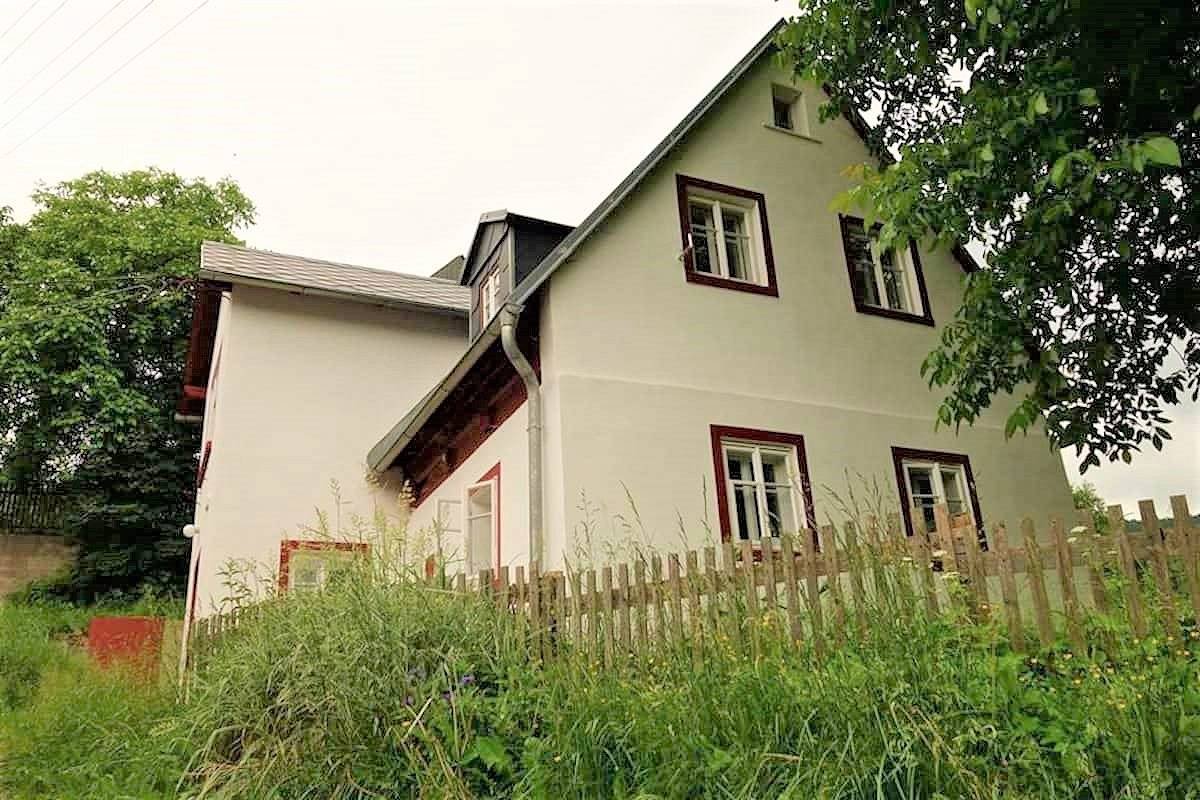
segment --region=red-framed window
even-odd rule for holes
[[[369,543],[295,540],[283,540],[280,546],[280,560],[278,578],[278,585],[281,592],[295,591],[314,591],[323,588],[337,570],[346,566],[356,557],[361,557],[370,552]]]
[[[201,488],[204,482],[212,453],[213,444],[210,439],[205,444],[201,458],[198,466],[197,477],[197,489]]]
[[[903,251],[881,249],[867,230],[863,219],[840,214],[839,221],[845,257],[854,305],[858,312],[932,326],[934,322],[920,260],[915,243]],[[872,230],[877,231],[880,226],[876,225]]]
[[[694,283],[777,297],[778,289],[764,194],[685,175],[677,175],[676,179],[685,279]]]
[[[942,503],[946,504],[952,518],[966,516],[982,534],[983,520],[976,488],[976,484],[969,457],[964,454],[892,446],[891,450],[904,523],[908,536],[915,534],[910,509],[919,508],[929,532],[935,529],[934,506]]]
[[[795,434],[732,426],[710,425],[710,436],[714,467],[719,522],[723,540],[737,542],[770,540],[784,533],[798,533],[802,528],[816,529],[816,520],[803,436]]]

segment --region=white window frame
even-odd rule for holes
[[[501,268],[495,268],[483,279],[480,286],[481,328],[489,322],[498,310],[501,284]]]
[[[965,464],[950,462],[941,462],[929,460],[903,459],[902,468],[910,506],[916,507],[918,494],[914,491],[910,469],[926,469],[930,471],[934,494],[932,498],[934,506],[948,502],[942,475],[943,471],[956,473],[959,484],[963,509],[961,513],[966,515],[973,526],[979,524],[974,515],[972,488],[968,480]]]
[[[762,221],[757,202],[748,198],[730,196],[688,185],[685,192],[687,208],[688,244],[692,254],[692,271],[700,275],[708,275],[732,282],[758,286],[769,286],[769,278],[767,274]],[[725,233],[721,211],[723,206],[736,209],[745,215],[748,231],[747,255],[749,259],[748,269],[751,279],[734,277],[730,275]],[[693,204],[709,205],[713,217],[717,252],[714,272],[703,272],[695,267],[695,234],[692,230],[691,209]]]
[[[891,254],[894,271],[898,273],[903,283],[903,298],[907,303],[907,307],[898,308],[891,306],[886,289],[885,270],[882,259],[883,252],[876,241],[872,240],[870,246],[871,257],[874,268],[873,273],[876,292],[880,302],[875,304],[862,300],[864,305],[916,316],[923,316],[925,312],[918,289],[918,283],[915,266],[910,248],[906,248],[902,250],[892,249]]]
[[[463,493],[462,517],[465,563],[465,573],[470,576],[477,575],[482,569],[494,569],[497,557],[496,546],[499,533],[499,518],[497,513],[498,499],[498,483],[495,478],[467,485]],[[490,518],[488,551],[486,563],[480,563],[479,558],[480,554],[475,553],[472,521],[486,517]],[[486,489],[490,494],[489,511],[485,514],[471,514],[471,502],[472,493]]]
[[[721,456],[723,460],[725,477],[731,540],[758,542],[762,540],[762,533],[771,531],[767,500],[767,488],[790,491],[792,515],[791,526],[784,519],[780,521],[781,532],[798,533],[805,528],[800,516],[805,506],[800,484],[801,474],[795,445],[767,443],[741,438],[721,438]],[[737,514],[737,488],[754,486],[758,519],[759,537],[743,536]],[[789,474],[787,482],[765,482],[762,458],[763,452],[784,454]],[[731,450],[751,451],[752,479],[733,479],[729,469],[729,454]],[[772,540],[777,537],[769,535]]]
[[[443,547],[447,538],[453,543],[462,542],[465,556],[465,538],[463,534],[463,501],[443,498],[437,500],[436,513],[436,529],[438,541],[439,556],[444,557]],[[451,524],[457,515],[457,526]]]
[[[811,136],[807,117],[802,102],[802,94],[798,89],[778,84],[771,84],[771,115],[769,127],[806,137]],[[776,123],[775,116],[775,104],[778,100],[787,106],[790,127],[781,126]]]

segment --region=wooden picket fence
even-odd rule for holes
[[[68,498],[62,494],[17,492],[0,490],[0,533],[57,533],[62,531],[68,506]]]
[[[986,536],[965,517],[953,518],[945,506],[935,507],[935,530],[927,531],[922,513],[912,512],[913,536],[907,536],[896,516],[783,536],[760,548],[750,542],[732,543],[593,569],[545,573],[520,567],[445,579],[433,590],[479,593],[525,625],[534,661],[579,656],[606,667],[664,648],[679,648],[701,661],[707,648],[717,644],[756,653],[768,627],[788,634],[788,641],[823,658],[831,648],[865,635],[868,628],[906,614],[952,614],[964,624],[994,623],[1018,652],[1065,642],[1079,654],[1110,646],[1114,628],[1140,640],[1155,631],[1167,636],[1196,635],[1200,612],[1200,529],[1192,521],[1184,496],[1171,497],[1173,525],[1161,526],[1152,500],[1138,503],[1143,532],[1127,533],[1121,506],[1108,508],[1108,533],[1097,534],[1092,517],[1084,513],[1073,527],[1056,518],[1040,533],[1027,517],[1014,533],[999,524]],[[197,652],[208,652],[223,632],[239,625],[244,614],[207,617],[194,626],[192,640]],[[1097,627],[1085,624],[1096,613],[1124,623]]]

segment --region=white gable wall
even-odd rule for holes
[[[316,509],[336,512],[330,481],[340,483],[343,521],[353,512],[369,518],[377,504],[396,510],[397,488],[373,488],[367,481],[364,453],[447,372],[466,345],[466,319],[386,308],[239,285],[222,306],[206,419],[205,438],[214,442],[206,477],[199,491],[195,520],[200,532],[193,542],[193,558],[199,557],[197,616],[211,613],[228,593],[220,575],[231,561],[253,565],[265,575],[277,572],[281,540],[313,538],[302,527],[316,524]]]
[[[763,127],[771,118],[771,83],[789,80],[764,58],[551,279],[542,339],[552,343],[546,382],[561,416],[563,549],[586,518],[575,507],[585,493],[598,510],[595,520],[611,540],[645,539],[664,549],[679,549],[678,512],[696,545],[703,536],[704,520],[717,530],[709,424],[740,426],[804,435],[818,513],[822,523],[833,507],[821,485],[843,492],[849,488],[845,470],[874,479],[895,497],[892,445],[968,454],[974,470],[985,521],[1014,523],[1019,513],[1069,512],[1070,494],[1059,456],[1038,433],[1006,443],[1001,432],[1007,408],[991,410],[971,430],[933,432],[938,399],[918,373],[920,362],[937,344],[940,325],[951,319],[961,296],[962,268],[948,251],[920,253],[936,328],[856,312],[853,302],[837,216],[829,202],[851,183],[841,170],[868,157],[851,125],[842,119],[817,124],[817,90],[807,86],[803,100],[815,141]],[[776,298],[689,283],[684,278],[675,177],[679,173],[765,194],[780,297]],[[624,489],[628,487],[643,523],[636,523]]]

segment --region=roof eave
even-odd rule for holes
[[[470,313],[468,308],[405,300],[372,294],[324,289],[283,281],[249,277],[242,275],[203,267],[198,271],[201,279],[271,289],[309,296],[316,296],[377,306],[405,309],[465,318]]]
[[[439,408],[447,397],[456,389],[478,361],[499,338],[502,321],[506,316],[506,311],[518,315],[523,307],[509,302],[492,319],[446,376],[382,438],[372,447],[367,456],[368,467],[375,472],[387,470]]]
[[[608,216],[679,143],[705,114],[724,97],[726,93],[771,47],[776,36],[787,23],[781,18],[766,34],[635,168],[605,199],[602,203],[536,266],[515,290],[514,300],[519,303],[527,302],[555,269],[570,258],[575,251]]]

